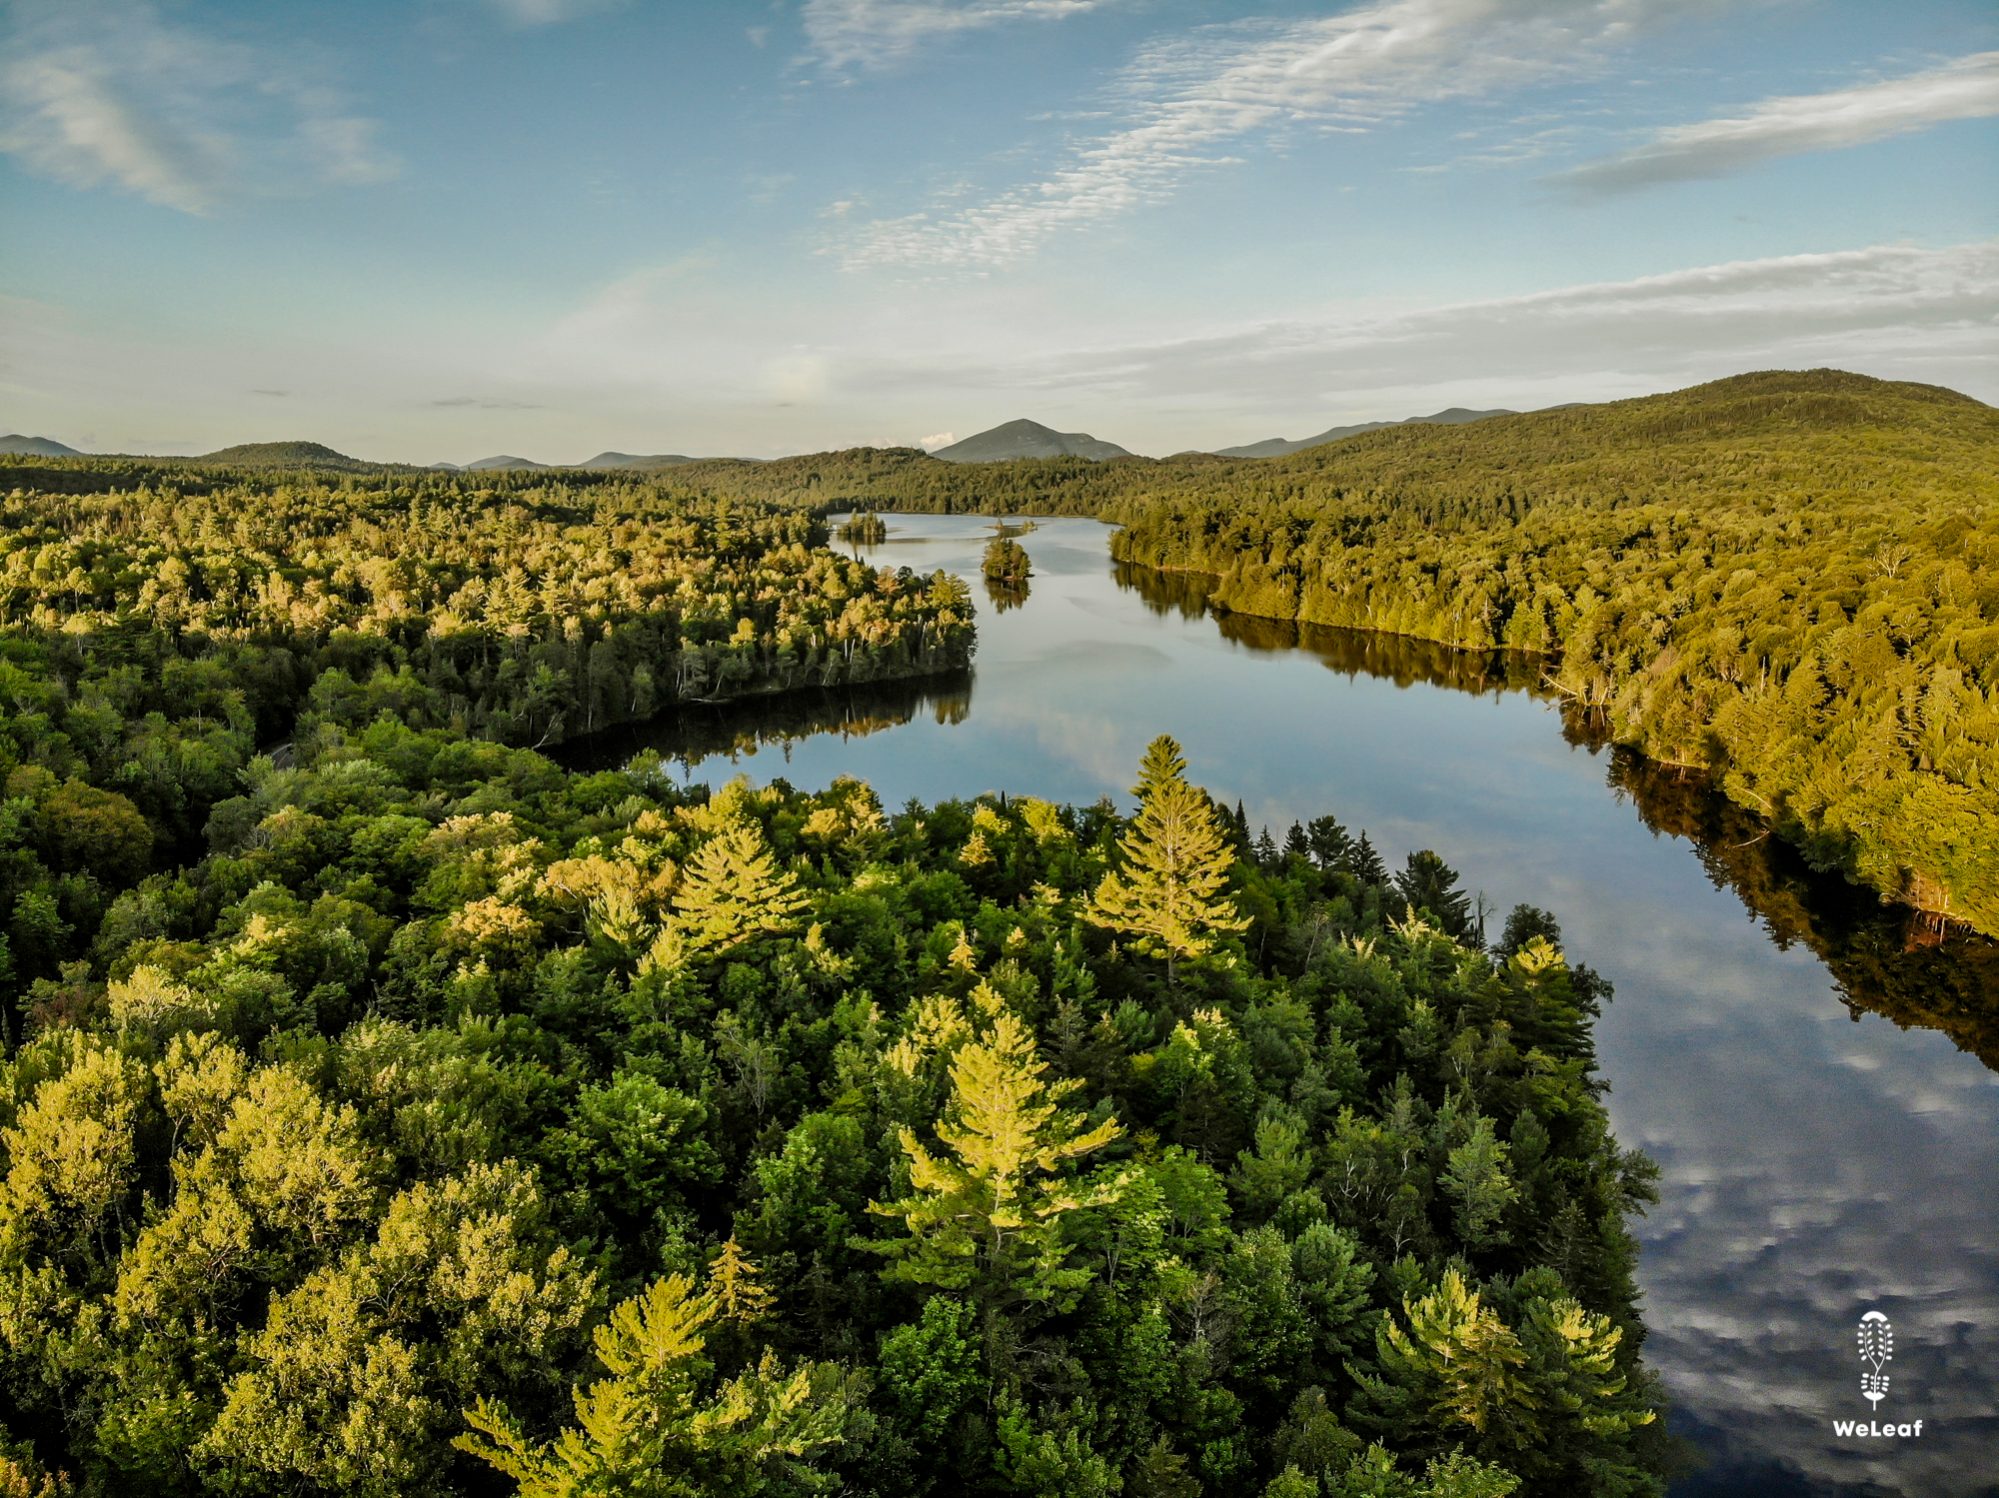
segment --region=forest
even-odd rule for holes
[[[1654,827],[1719,815],[1675,789],[1704,771],[1742,808],[1711,869],[1813,947],[1831,942],[1756,834],[1774,822],[1804,861],[1945,917],[1993,930],[1999,602],[1993,412],[1949,393],[1830,375],[1750,377],[1678,395],[1444,428],[1395,428],[1282,459],[944,464],[896,450],[634,473],[355,471],[311,462],[6,461],[0,480],[0,1492],[13,1494],[1044,1495],[1408,1498],[1660,1494],[1678,1459],[1644,1355],[1629,1219],[1652,1199],[1652,1165],[1611,1137],[1591,1033],[1609,984],[1564,951],[1555,916],[1523,905],[1498,928],[1432,851],[1391,860],[1329,813],[1273,837],[1192,784],[1170,738],[1137,766],[1131,811],[1006,797],[889,808],[863,783],[692,786],[618,737],[671,710],[734,742],[730,702],[782,693],[803,729],[963,711],[976,635],[968,588],[834,551],[827,517],[859,510],[849,544],[879,544],[897,510],[1096,514],[1153,608],[1219,612],[1226,635],[1352,627],[1435,642],[1421,668],[1482,691],[1525,680],[1570,699],[1572,730],[1635,748],[1619,773]],[[1847,940],[1827,960],[1854,974],[1926,972],[1894,935]],[[1893,1000],[1895,1017],[1982,1035],[1974,1005]],[[1004,526],[998,572],[1028,571]]]
[[[1610,1136],[1591,1032],[1609,986],[1563,953],[1554,917],[1523,906],[1496,933],[1435,853],[1396,867],[1329,815],[1272,838],[1192,785],[1167,738],[1137,768],[1133,813],[1003,797],[887,809],[865,784],[684,786],[653,754],[564,769],[548,752],[670,705],[729,723],[721,702],[790,689],[808,721],[854,682],[905,715],[934,681],[940,714],[964,692],[974,627],[965,585],[840,557],[813,507],[630,479],[72,465],[16,468],[0,547],[0,1026],[0,1492],[60,1494],[923,1494],[1490,1498],[1511,1493],[1658,1494],[1674,1456],[1642,1349],[1628,1217],[1651,1199],[1652,1166]]]
[[[199,861],[122,883],[84,959],[24,994],[23,1039],[0,1075],[0,1349],[13,1484],[22,1492],[298,1492],[1199,1494],[1247,1485],[1270,1494],[1657,1493],[1664,1454],[1635,1311],[1626,1213],[1648,1199],[1650,1168],[1609,1137],[1589,1032],[1606,987],[1562,954],[1552,918],[1524,907],[1485,941],[1450,870],[1419,853],[1398,874],[1330,817],[1259,839],[1187,781],[1170,740],[1140,766],[1137,815],[1000,798],[887,812],[865,786],[677,789],[648,758],[599,774],[388,716],[284,769],[262,757],[210,818]]]

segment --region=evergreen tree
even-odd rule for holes
[[[1104,876],[1084,914],[1088,921],[1133,937],[1138,951],[1165,957],[1171,982],[1178,963],[1210,953],[1218,937],[1248,927],[1225,892],[1232,859],[1220,820],[1207,794],[1185,781],[1185,762],[1177,742],[1162,734],[1147,748],[1135,793],[1141,805],[1120,844],[1121,868]]]
[[[1379,1397],[1389,1385],[1395,1393],[1382,1401],[1405,1432],[1413,1422],[1433,1422],[1441,1445],[1449,1445],[1452,1427],[1464,1426],[1480,1438],[1480,1447],[1519,1449],[1542,1439],[1537,1397],[1523,1371],[1528,1355],[1515,1333],[1452,1266],[1434,1291],[1403,1306],[1407,1327],[1390,1315],[1377,1334],[1377,1358],[1385,1374],[1382,1381],[1363,1379],[1363,1386]]]
[[[1440,928],[1455,939],[1464,940],[1473,935],[1473,914],[1470,894],[1457,887],[1458,876],[1434,851],[1422,850],[1408,854],[1404,871],[1395,877],[1395,888],[1410,907],[1430,913]]]
[[[506,1408],[482,1398],[466,1417],[473,1430],[453,1443],[518,1482],[520,1498],[752,1498],[781,1483],[805,1489],[817,1459],[843,1442],[859,1389],[836,1365],[807,1363],[786,1371],[768,1351],[758,1366],[709,1394],[705,1330],[719,1313],[713,1294],[696,1292],[687,1277],[675,1273],[654,1281],[642,1294],[617,1306],[595,1335],[596,1354],[609,1376],[572,1393],[577,1423],[546,1444],[529,1437]]]
[[[739,819],[701,845],[685,867],[681,891],[675,896],[672,930],[692,956],[716,956],[759,936],[775,935],[794,929],[810,903],[797,887],[796,875],[779,868],[758,824]]]
[[[763,1271],[741,1248],[733,1232],[723,1245],[709,1270],[711,1290],[720,1316],[726,1321],[753,1322],[769,1313],[774,1298],[771,1292],[758,1282]]]
[[[902,1222],[905,1235],[884,1241],[860,1240],[858,1246],[890,1257],[887,1277],[976,1294],[990,1304],[1010,1299],[1065,1304],[1090,1280],[1091,1271],[1070,1266],[1064,1221],[1074,1213],[1112,1203],[1122,1189],[1120,1180],[1079,1181],[1061,1168],[1117,1139],[1123,1130],[1112,1117],[1095,1124],[1062,1102],[1082,1086],[1078,1079],[1049,1082],[1031,1030],[987,988],[974,996],[995,1013],[984,1035],[961,1043],[950,1062],[951,1095],[935,1132],[942,1152],[933,1152],[907,1127],[898,1132],[911,1180],[909,1194],[885,1204],[869,1202],[869,1211]]]

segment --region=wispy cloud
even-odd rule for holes
[[[1390,414],[1414,398],[1485,404],[1604,398],[1760,367],[1826,364],[1992,391],[1988,371],[1999,354],[1999,239],[1941,248],[1893,245],[1733,262],[1614,282],[1590,283],[1519,295],[1388,312],[1332,312],[1146,345],[1079,350],[980,376],[981,382],[1089,393],[1113,406],[1243,412],[1261,424],[1287,410],[1306,423]]]
[[[1594,68],[1643,26],[1702,5],[1702,0],[1577,0],[1556,6],[1511,0],[1383,0],[1339,15],[1299,22],[1258,21],[1208,27],[1144,48],[1113,91],[1129,123],[1084,143],[1051,175],[966,208],[953,207],[870,223],[838,249],[847,267],[940,265],[986,269],[1023,257],[1060,232],[1170,197],[1188,173],[1232,161],[1231,150],[1286,130],[1366,131],[1443,100],[1482,97]]]
[[[462,395],[428,400],[426,404],[435,408],[473,409],[487,411],[519,411],[544,409],[540,404],[504,398]]]
[[[1117,0],[806,0],[801,19],[813,57],[830,70],[883,69],[905,61],[928,44],[950,36],[1020,21],[1059,20],[1100,8]]]
[[[113,184],[157,204],[193,214],[206,213],[231,193],[291,190],[305,184],[367,184],[396,175],[397,163],[376,141],[377,123],[350,111],[338,93],[302,74],[283,55],[172,23],[146,0],[19,0],[9,9],[0,64],[0,148],[44,176],[80,187]]]
[[[1898,244],[1687,266],[1651,276],[1560,285],[1511,295],[1386,304],[1376,299],[1342,301],[1271,319],[1217,319],[1170,307],[1134,317],[1085,310],[1058,329],[1028,316],[1010,279],[883,286],[854,305],[803,296],[748,305],[722,303],[702,281],[668,269],[631,276],[611,286],[532,345],[533,366],[570,408],[675,411],[682,422],[729,421],[738,448],[777,453],[889,434],[879,415],[889,409],[928,419],[901,429],[936,436],[1024,412],[1068,430],[1093,430],[1138,451],[1158,453],[1228,444],[1453,405],[1523,407],[1642,394],[1757,368],[1832,366],[1940,384],[1999,400],[1999,239],[1939,247]],[[795,352],[773,362],[771,351],[789,341]]]
[[[1964,57],[1933,69],[1898,78],[1823,93],[1771,98],[1739,114],[1666,129],[1629,151],[1558,174],[1553,180],[1577,194],[1602,194],[1716,176],[1740,170],[1777,157],[1856,146],[1950,121],[1999,115],[1999,50]]]

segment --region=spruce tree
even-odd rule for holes
[[[1185,780],[1185,761],[1175,740],[1163,734],[1147,748],[1136,789],[1140,810],[1119,842],[1121,868],[1105,875],[1084,914],[1090,922],[1130,936],[1137,951],[1165,957],[1171,982],[1179,962],[1207,955],[1218,937],[1248,927],[1225,892],[1232,857],[1219,815],[1205,793]]]

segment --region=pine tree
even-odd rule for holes
[[[794,930],[809,904],[797,887],[796,875],[779,867],[757,823],[740,819],[704,843],[687,863],[682,888],[674,901],[673,928],[692,956],[714,956],[754,938]]]
[[[1472,1291],[1457,1268],[1450,1268],[1436,1290],[1414,1302],[1403,1302],[1408,1328],[1389,1315],[1377,1335],[1377,1355],[1387,1380],[1422,1408],[1418,1418],[1438,1422],[1446,1432],[1453,1425],[1467,1426],[1482,1438],[1481,1447],[1521,1448],[1538,1440],[1537,1401],[1521,1370],[1528,1359],[1519,1337]],[[1373,1380],[1364,1380],[1377,1395],[1382,1391]]]
[[[772,1293],[758,1282],[763,1270],[741,1249],[736,1235],[732,1233],[709,1268],[710,1293],[714,1296],[719,1315],[726,1320],[745,1323],[757,1320],[769,1312],[774,1300]]]
[[[936,1133],[942,1151],[934,1152],[905,1127],[898,1136],[908,1164],[911,1191],[892,1203],[868,1203],[871,1213],[901,1220],[906,1235],[885,1241],[862,1241],[855,1245],[890,1257],[887,1277],[949,1289],[973,1290],[990,1303],[1009,1297],[1038,1302],[1063,1301],[1089,1281],[1090,1271],[1069,1267],[1063,1220],[1074,1212],[1111,1203],[1121,1189],[1118,1180],[1086,1184],[1060,1172],[1066,1163],[1092,1153],[1122,1135],[1115,1118],[1089,1126],[1087,1116],[1061,1104],[1083,1084],[1077,1079],[1049,1082],[1030,1029],[983,986],[974,997],[994,1018],[983,1036],[961,1043],[950,1064],[952,1091]]]
[[[1427,911],[1446,934],[1462,941],[1472,936],[1473,920],[1470,895],[1457,887],[1458,875],[1433,851],[1423,850],[1408,854],[1404,872],[1396,876],[1394,882],[1397,891],[1410,906],[1419,911]]]
[[[1147,748],[1135,793],[1140,800],[1139,812],[1119,842],[1122,869],[1105,875],[1084,915],[1089,922],[1131,936],[1138,951],[1165,956],[1171,982],[1178,962],[1207,955],[1219,935],[1244,930],[1248,924],[1225,893],[1232,858],[1220,819],[1206,794],[1185,780],[1185,762],[1177,742],[1163,734]]]
[[[1387,868],[1364,831],[1352,845],[1347,855],[1347,870],[1364,885],[1380,886],[1388,883]]]
[[[519,1484],[520,1498],[574,1498],[615,1494],[638,1498],[744,1498],[768,1490],[781,1474],[803,1478],[815,1457],[843,1443],[858,1393],[853,1381],[834,1363],[802,1364],[787,1372],[768,1351],[757,1367],[704,1396],[711,1366],[703,1356],[707,1329],[720,1313],[713,1293],[697,1293],[685,1275],[672,1274],[655,1281],[643,1293],[617,1306],[595,1335],[596,1353],[608,1376],[572,1393],[578,1423],[545,1444],[530,1438],[506,1408],[484,1398],[465,1415],[474,1432],[457,1437],[453,1445],[483,1459]]]

